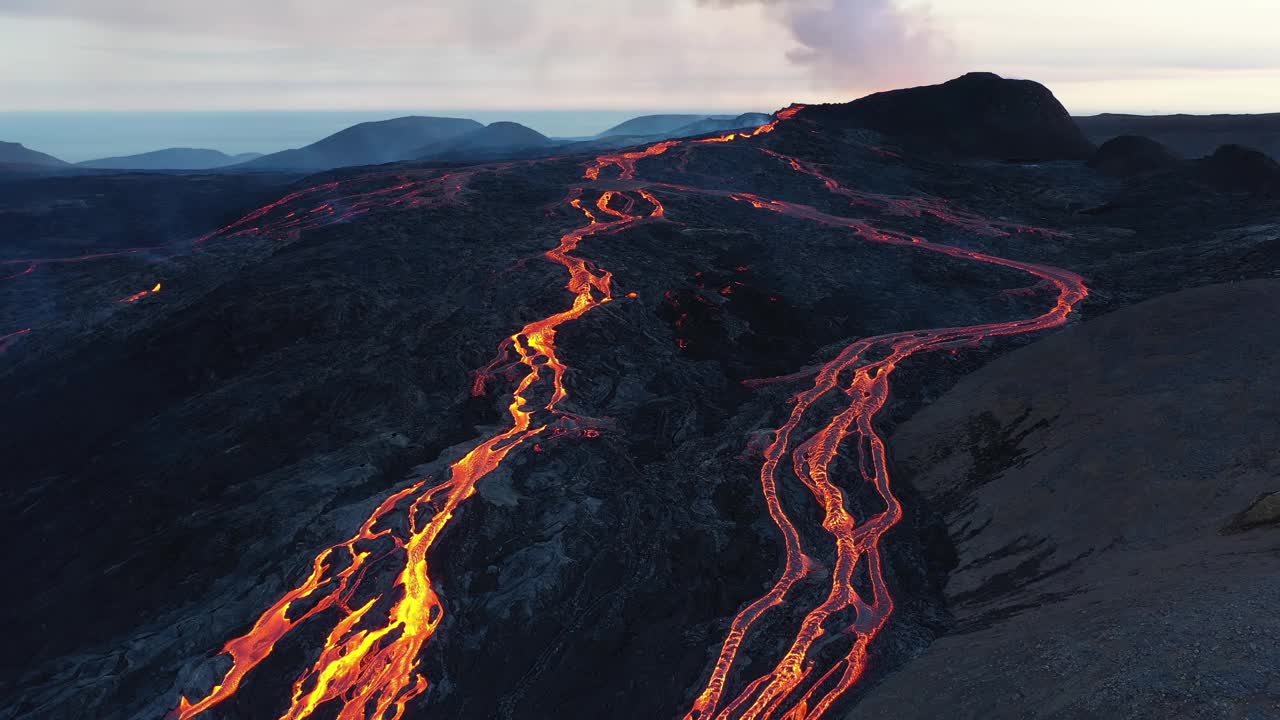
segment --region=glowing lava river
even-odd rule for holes
[[[481,481],[522,449],[558,436],[599,434],[592,421],[558,409],[566,398],[566,364],[556,347],[558,329],[615,299],[611,273],[577,254],[585,241],[667,219],[660,194],[698,194],[745,202],[761,210],[850,232],[855,238],[1028,273],[1056,297],[1046,312],[1017,321],[911,331],[859,339],[803,379],[811,384],[793,397],[789,417],[771,436],[758,476],[767,510],[782,539],[781,570],[769,590],[737,612],[688,708],[672,708],[671,716],[693,720],[820,719],[864,675],[870,648],[895,609],[882,569],[882,538],[904,515],[890,484],[885,444],[873,425],[889,397],[893,371],[912,355],[971,346],[991,338],[1036,332],[1062,325],[1088,292],[1081,277],[1067,271],[1003,258],[885,230],[808,206],[744,193],[646,181],[638,177],[640,161],[699,145],[762,138],[801,110],[794,106],[758,130],[715,138],[664,142],[634,151],[603,155],[588,163],[583,181],[565,200],[585,221],[562,236],[544,258],[565,268],[571,302],[557,312],[526,324],[501,342],[497,359],[477,373],[473,392],[483,395],[499,375],[514,381],[506,423],[451,465],[444,480],[423,480],[384,499],[351,537],[318,553],[307,577],[264,610],[246,633],[225,643],[220,681],[197,697],[182,697],[173,718],[213,717],[286,636],[307,626],[306,637],[322,638],[294,680],[281,720],[316,717],[385,720],[404,717],[407,704],[427,691],[430,672],[419,660],[446,612],[432,579],[430,561],[447,526]],[[371,209],[422,205],[426,191],[453,199],[464,189],[468,170],[449,178],[405,178],[384,190],[342,196],[339,182],[296,193],[197,242],[244,233],[274,237],[345,219]],[[864,195],[846,189],[813,165],[759,146],[763,153],[846,198],[908,213],[925,213],[972,231],[1005,232],[973,215],[948,214],[941,205]],[[821,529],[835,546],[834,556],[820,572],[779,492],[789,472],[804,486],[821,514]],[[775,664],[739,659],[765,615],[783,606],[803,618]],[[795,607],[795,588],[804,579],[829,581],[829,589],[810,607]],[[876,514],[860,518],[848,509],[847,497],[870,490],[881,501]],[[853,478],[836,477],[831,467],[839,455],[855,460]],[[301,202],[331,195],[343,199],[303,210]],[[375,563],[395,567],[392,577],[372,570]]]

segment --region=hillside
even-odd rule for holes
[[[232,156],[216,150],[189,148],[168,148],[134,155],[104,158],[76,163],[78,167],[97,169],[136,170],[201,170],[218,168],[250,161],[263,156],[259,153],[246,153]]]
[[[416,152],[426,146],[455,138],[482,128],[482,124],[466,119],[411,116],[382,121],[360,123],[303,148],[270,154],[236,166],[235,169],[256,170],[294,170],[317,171],[341,167],[378,164],[413,159]]]
[[[967,377],[897,430],[889,440],[900,475],[940,512],[955,543],[956,565],[944,588],[958,633],[935,642],[925,653],[874,689],[848,718],[994,718],[1123,717],[1136,719],[1270,717],[1268,669],[1280,665],[1280,646],[1264,639],[1280,636],[1280,617],[1266,610],[1280,601],[1280,512],[1263,512],[1260,500],[1280,493],[1280,455],[1266,450],[1280,444],[1280,412],[1269,391],[1280,379],[1280,280],[1261,280],[1178,292],[1106,315],[1010,354]],[[993,696],[1018,699],[993,704]]]
[[[1007,80],[991,73],[970,73],[942,84],[877,93],[845,104],[816,106],[806,111],[813,117],[838,125],[864,127],[922,147],[962,157],[982,157],[1005,160],[1028,160],[1087,159],[1095,150],[1074,123],[1063,106],[1045,86],[1028,80]]]
[[[764,131],[508,161],[410,162],[289,177],[252,173],[67,177],[0,191],[0,211],[19,243],[0,260],[1,545],[9,595],[1,611],[0,704],[5,720],[187,720],[347,717],[653,720],[657,718],[798,718],[1266,718],[1275,706],[1275,582],[1276,374],[1280,208],[1273,164],[1244,148],[1121,178],[1088,165],[1089,148],[1044,86],[985,75],[851,103],[782,109]],[[536,136],[502,124],[488,132],[504,142]],[[1118,152],[1122,164],[1153,149],[1143,143]]]

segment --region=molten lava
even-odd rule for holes
[[[433,588],[428,558],[451,519],[484,478],[524,445],[539,454],[549,440],[566,436],[599,437],[600,429],[557,408],[569,394],[564,384],[567,367],[555,347],[558,328],[613,300],[612,274],[575,254],[584,240],[664,220],[665,208],[653,191],[711,195],[749,203],[756,208],[831,227],[845,228],[863,239],[1026,272],[1057,295],[1051,309],[1021,321],[904,332],[857,340],[827,364],[774,382],[814,378],[811,386],[793,397],[790,414],[765,448],[759,479],[767,509],[783,540],[781,573],[765,594],[745,606],[734,618],[707,676],[685,717],[689,720],[817,720],[863,676],[870,648],[894,610],[882,569],[881,539],[904,514],[890,484],[884,443],[873,423],[889,397],[891,373],[911,356],[1060,326],[1088,292],[1080,276],[1064,270],[1002,258],[872,227],[864,221],[826,213],[813,207],[742,193],[636,180],[639,162],[681,149],[762,137],[802,110],[795,105],[758,129],[693,140],[661,142],[638,150],[601,155],[586,167],[584,179],[603,183],[602,172],[612,166],[629,190],[601,190],[593,205],[583,202],[589,187],[573,187],[563,202],[584,217],[587,223],[565,233],[543,257],[565,268],[571,302],[558,312],[529,323],[501,342],[494,362],[477,371],[471,392],[481,396],[501,379],[513,384],[507,425],[452,464],[444,482],[423,481],[384,499],[352,537],[317,554],[307,577],[265,610],[244,635],[227,642],[221,650],[231,664],[218,683],[197,699],[181,698],[175,717],[195,718],[235,696],[245,677],[270,656],[280,641],[304,624],[325,628],[325,639],[296,678],[282,720],[299,720],[320,714],[342,720],[402,718],[407,704],[429,688],[418,658],[443,619],[444,606]],[[346,188],[373,176],[326,184],[293,193],[200,240],[241,235],[284,237],[382,208],[413,207],[456,198],[475,168],[437,177],[400,177],[381,189],[350,193]],[[763,615],[792,602],[795,585],[818,574],[800,532],[781,502],[780,485],[793,478],[805,487],[822,516],[821,528],[835,547],[826,596],[810,607],[797,607],[800,623],[777,661],[738,662]],[[931,199],[889,197],[847,190],[813,163],[759,148],[856,205],[872,205],[890,214],[927,215],[979,234],[1008,234],[1003,227]],[[879,498],[883,509],[868,517],[855,517],[846,500],[863,487]],[[831,466],[847,452],[855,464],[854,478],[838,479]],[[394,581],[380,583],[374,565],[395,567]],[[823,410],[840,397],[835,413]],[[632,214],[642,201],[649,212]]]
[[[151,289],[138,292],[121,299],[120,302],[125,303],[134,303],[143,298],[160,292],[162,287],[161,283],[156,283]]]
[[[619,193],[602,192],[595,204],[596,211],[613,219],[604,222],[576,196],[568,203],[587,218],[588,224],[566,233],[544,257],[565,267],[573,300],[566,309],[528,324],[502,342],[498,359],[478,375],[474,391],[484,393],[484,378],[500,369],[520,368],[522,373],[509,404],[510,426],[487,439],[451,466],[448,480],[422,491],[423,483],[402,491],[379,506],[354,537],[317,555],[310,576],[264,612],[246,635],[229,641],[222,650],[232,661],[221,682],[200,700],[181,699],[176,715],[182,719],[195,717],[233,696],[244,677],[268,657],[281,639],[305,621],[322,618],[332,629],[313,663],[294,682],[291,704],[280,720],[307,719],[324,706],[334,705],[340,720],[401,718],[406,703],[427,690],[428,682],[418,669],[420,653],[444,616],[429,574],[428,552],[460,506],[475,493],[476,484],[504,461],[508,454],[542,434],[556,436],[564,423],[577,425],[583,420],[561,414],[555,408],[568,395],[563,382],[567,368],[556,352],[557,328],[612,300],[612,275],[573,255],[580,242],[595,235],[618,232],[662,216],[662,206],[650,194],[639,194],[653,205],[649,215],[633,215],[610,206]],[[394,558],[403,566],[389,590],[363,587],[371,552],[358,548],[381,537],[391,540]],[[380,521],[400,504],[407,504],[408,530],[402,537],[389,530],[373,531]],[[291,618],[291,606],[302,599],[312,603],[307,610]],[[343,555],[345,568],[336,574],[330,558]],[[348,602],[357,594],[371,598],[354,609]],[[599,437],[598,429],[582,429],[581,437]],[[625,195],[625,207],[633,207],[637,200]]]
[[[26,328],[3,335],[0,335],[0,353],[4,352],[13,344],[30,333],[32,328]]]

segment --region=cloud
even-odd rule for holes
[[[368,0],[358,4],[343,0],[170,0],[0,0],[0,64],[24,67],[23,73],[0,77],[0,96],[21,109],[101,108],[382,107],[406,108],[583,107],[665,108],[731,111],[774,109],[795,100],[812,100],[806,69],[785,59],[794,42],[757,8],[725,21],[721,11],[690,0],[486,0]]]
[[[732,9],[750,5],[764,6],[773,20],[783,26],[798,45],[789,55],[791,61],[809,69],[817,85],[825,90],[848,90],[898,86],[940,77],[950,71],[956,46],[925,8],[902,8],[892,0],[698,0],[701,5]]]
[[[359,4],[344,0],[170,0],[0,0],[0,14],[20,17],[69,19],[89,23],[101,30],[214,37],[242,44],[262,43],[291,47],[416,46],[425,43],[452,46],[514,45],[534,29],[543,15],[534,3],[476,3],[453,0],[431,2],[422,0],[370,0]]]

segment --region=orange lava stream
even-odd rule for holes
[[[271,236],[281,239],[291,239],[303,231],[347,221],[376,210],[421,208],[456,201],[468,182],[481,169],[503,169],[509,164],[492,164],[437,175],[434,171],[407,170],[391,173],[372,173],[309,187],[289,194],[195,240],[194,245],[198,246],[214,238],[228,239],[243,236]],[[361,192],[350,192],[349,187],[373,181],[392,181],[391,185]]]
[[[766,199],[750,194],[711,191],[787,216],[848,229],[871,241],[916,248],[1029,273],[1058,291],[1054,307],[1033,318],[1011,322],[897,333],[858,340],[818,370],[813,386],[792,398],[792,412],[765,451],[760,480],[769,513],[785,541],[782,573],[769,591],[741,611],[732,621],[708,681],[685,718],[689,720],[769,719],[817,720],[863,675],[869,646],[886,623],[894,608],[881,567],[880,539],[902,518],[902,507],[891,489],[884,443],[872,423],[889,398],[889,377],[904,359],[923,352],[972,346],[991,338],[1039,331],[1061,326],[1089,292],[1081,276],[1052,267],[1016,261],[873,228],[863,221],[831,215],[806,205]],[[807,612],[793,641],[771,671],[758,676],[729,701],[725,697],[732,669],[753,625],[769,610],[784,604],[791,589],[816,567],[803,550],[799,533],[784,509],[779,494],[779,468],[791,449],[791,472],[806,487],[824,513],[823,527],[836,546],[830,591],[824,601]],[[874,490],[887,509],[860,522],[847,511],[844,490],[832,481],[830,467],[847,441],[856,444],[860,479]],[[793,438],[817,402],[841,389],[850,402],[818,431],[793,447]],[[815,654],[825,636],[844,639],[851,644],[845,655],[822,669]],[[790,162],[796,170],[820,179],[830,190],[843,190],[837,182],[806,163],[769,151]],[[861,562],[871,591],[866,598],[855,588],[856,571]],[[854,620],[832,630],[825,625],[836,614],[852,612]],[[968,227],[974,215],[953,221]],[[709,192],[675,186],[684,191]]]
[[[592,181],[599,180],[602,171],[609,166],[617,167],[619,171],[618,180],[628,181],[635,179],[636,165],[639,160],[664,154],[673,148],[681,146],[715,143],[724,143],[761,136],[773,132],[781,121],[792,119],[803,107],[795,105],[777,112],[773,121],[753,129],[734,132],[719,136],[689,140],[673,140],[663,141],[636,151],[601,155],[586,169],[585,178]]]
[[[1054,306],[1033,319],[898,333],[857,340],[820,368],[784,380],[816,375],[812,386],[793,397],[790,415],[766,449],[759,477],[769,515],[783,537],[783,567],[772,588],[735,615],[707,679],[685,720],[818,720],[865,673],[869,648],[895,607],[882,572],[881,538],[904,514],[890,486],[884,442],[875,431],[874,420],[889,398],[891,373],[907,358],[925,352],[970,346],[992,338],[1059,327],[1088,293],[1081,277],[1065,270],[1002,258],[872,227],[864,221],[830,214],[809,206],[742,193],[646,182],[647,189],[603,191],[592,209],[582,203],[583,188],[573,188],[565,202],[583,214],[588,223],[565,234],[544,257],[565,267],[573,300],[567,309],[528,324],[501,342],[497,359],[477,372],[472,392],[480,396],[498,374],[517,382],[509,403],[510,424],[451,465],[447,480],[429,486],[426,480],[386,498],[351,539],[322,551],[313,561],[310,575],[266,610],[247,633],[223,646],[231,665],[220,682],[199,700],[181,699],[174,718],[192,719],[234,696],[245,677],[270,655],[280,640],[305,622],[330,623],[324,646],[294,682],[290,703],[280,720],[301,720],[321,711],[340,720],[402,718],[407,703],[428,689],[417,658],[443,619],[443,607],[431,584],[427,556],[459,507],[475,493],[476,485],[518,448],[539,437],[557,437],[582,421],[556,409],[567,396],[564,365],[555,348],[557,328],[612,300],[612,274],[573,254],[583,240],[665,217],[665,208],[651,190],[706,194],[750,203],[754,207],[827,226],[847,229],[870,241],[919,249],[1029,273],[1058,294]],[[792,589],[817,569],[782,502],[780,488],[789,456],[789,471],[816,501],[835,550],[826,599],[806,610],[795,635],[773,667],[749,679],[733,677],[740,652],[761,616],[787,603]],[[428,191],[455,198],[470,171],[458,178],[407,179],[399,185],[365,193],[338,195],[342,183],[331,183],[287,196],[206,237],[292,233],[349,218],[380,207],[412,207],[435,201]],[[851,200],[914,216],[928,214],[973,232],[1008,234],[976,215],[951,211],[941,201],[879,196],[846,190],[812,163],[761,149]],[[598,182],[605,168],[617,168],[617,181],[635,181],[639,160],[660,156],[677,147],[729,142],[768,134],[802,109],[793,105],[761,128],[709,138],[661,142],[642,149],[598,156],[585,170],[585,179]],[[833,479],[832,465],[850,443],[856,448],[857,480],[878,495],[885,508],[871,517],[857,518],[846,507],[847,488]],[[371,564],[393,558],[403,562],[390,591],[364,584]],[[828,418],[821,407],[841,391],[849,400]],[[631,214],[640,199],[652,207],[646,216]],[[310,211],[291,210],[295,205],[318,202]],[[821,428],[804,437],[816,419]]]
[[[265,611],[246,634],[227,643],[223,649],[232,666],[208,694],[194,702],[182,697],[175,715],[181,720],[195,717],[233,696],[246,676],[270,655],[278,642],[302,623],[326,613],[335,620],[317,659],[294,681],[292,699],[281,720],[302,720],[328,704],[336,702],[338,720],[401,718],[407,703],[427,690],[428,682],[418,669],[420,653],[443,619],[443,608],[429,578],[428,553],[459,507],[474,494],[477,482],[495,470],[512,451],[553,427],[560,416],[555,407],[568,395],[563,382],[567,368],[556,353],[555,338],[558,327],[613,299],[610,274],[573,255],[582,239],[601,234],[613,233],[662,215],[662,205],[647,192],[640,194],[654,206],[647,217],[613,209],[610,202],[620,194],[612,191],[600,195],[595,210],[614,219],[604,222],[576,196],[569,204],[584,214],[589,224],[566,233],[545,257],[567,268],[573,300],[568,309],[528,324],[503,342],[504,355],[513,350],[525,372],[511,396],[509,428],[483,441],[450,467],[449,479],[419,493],[425,482],[406,489],[382,502],[354,537],[317,555],[310,576]],[[362,586],[371,553],[365,546],[386,537],[404,563],[392,587],[401,589],[397,598]],[[389,529],[374,531],[386,515],[406,501],[408,532],[403,539]],[[302,599],[311,602],[310,608],[291,618],[290,609]],[[372,596],[356,608],[349,603],[360,590]],[[550,395],[540,404],[530,400],[535,391]],[[343,558],[346,567],[335,574],[334,556]],[[431,515],[423,524],[417,521],[425,512]],[[626,197],[626,207],[632,207],[636,200]],[[389,605],[382,616],[376,611]]]
[[[160,292],[162,284],[158,283],[150,289],[141,291],[121,299],[120,302],[125,303],[133,303],[147,296]]]

